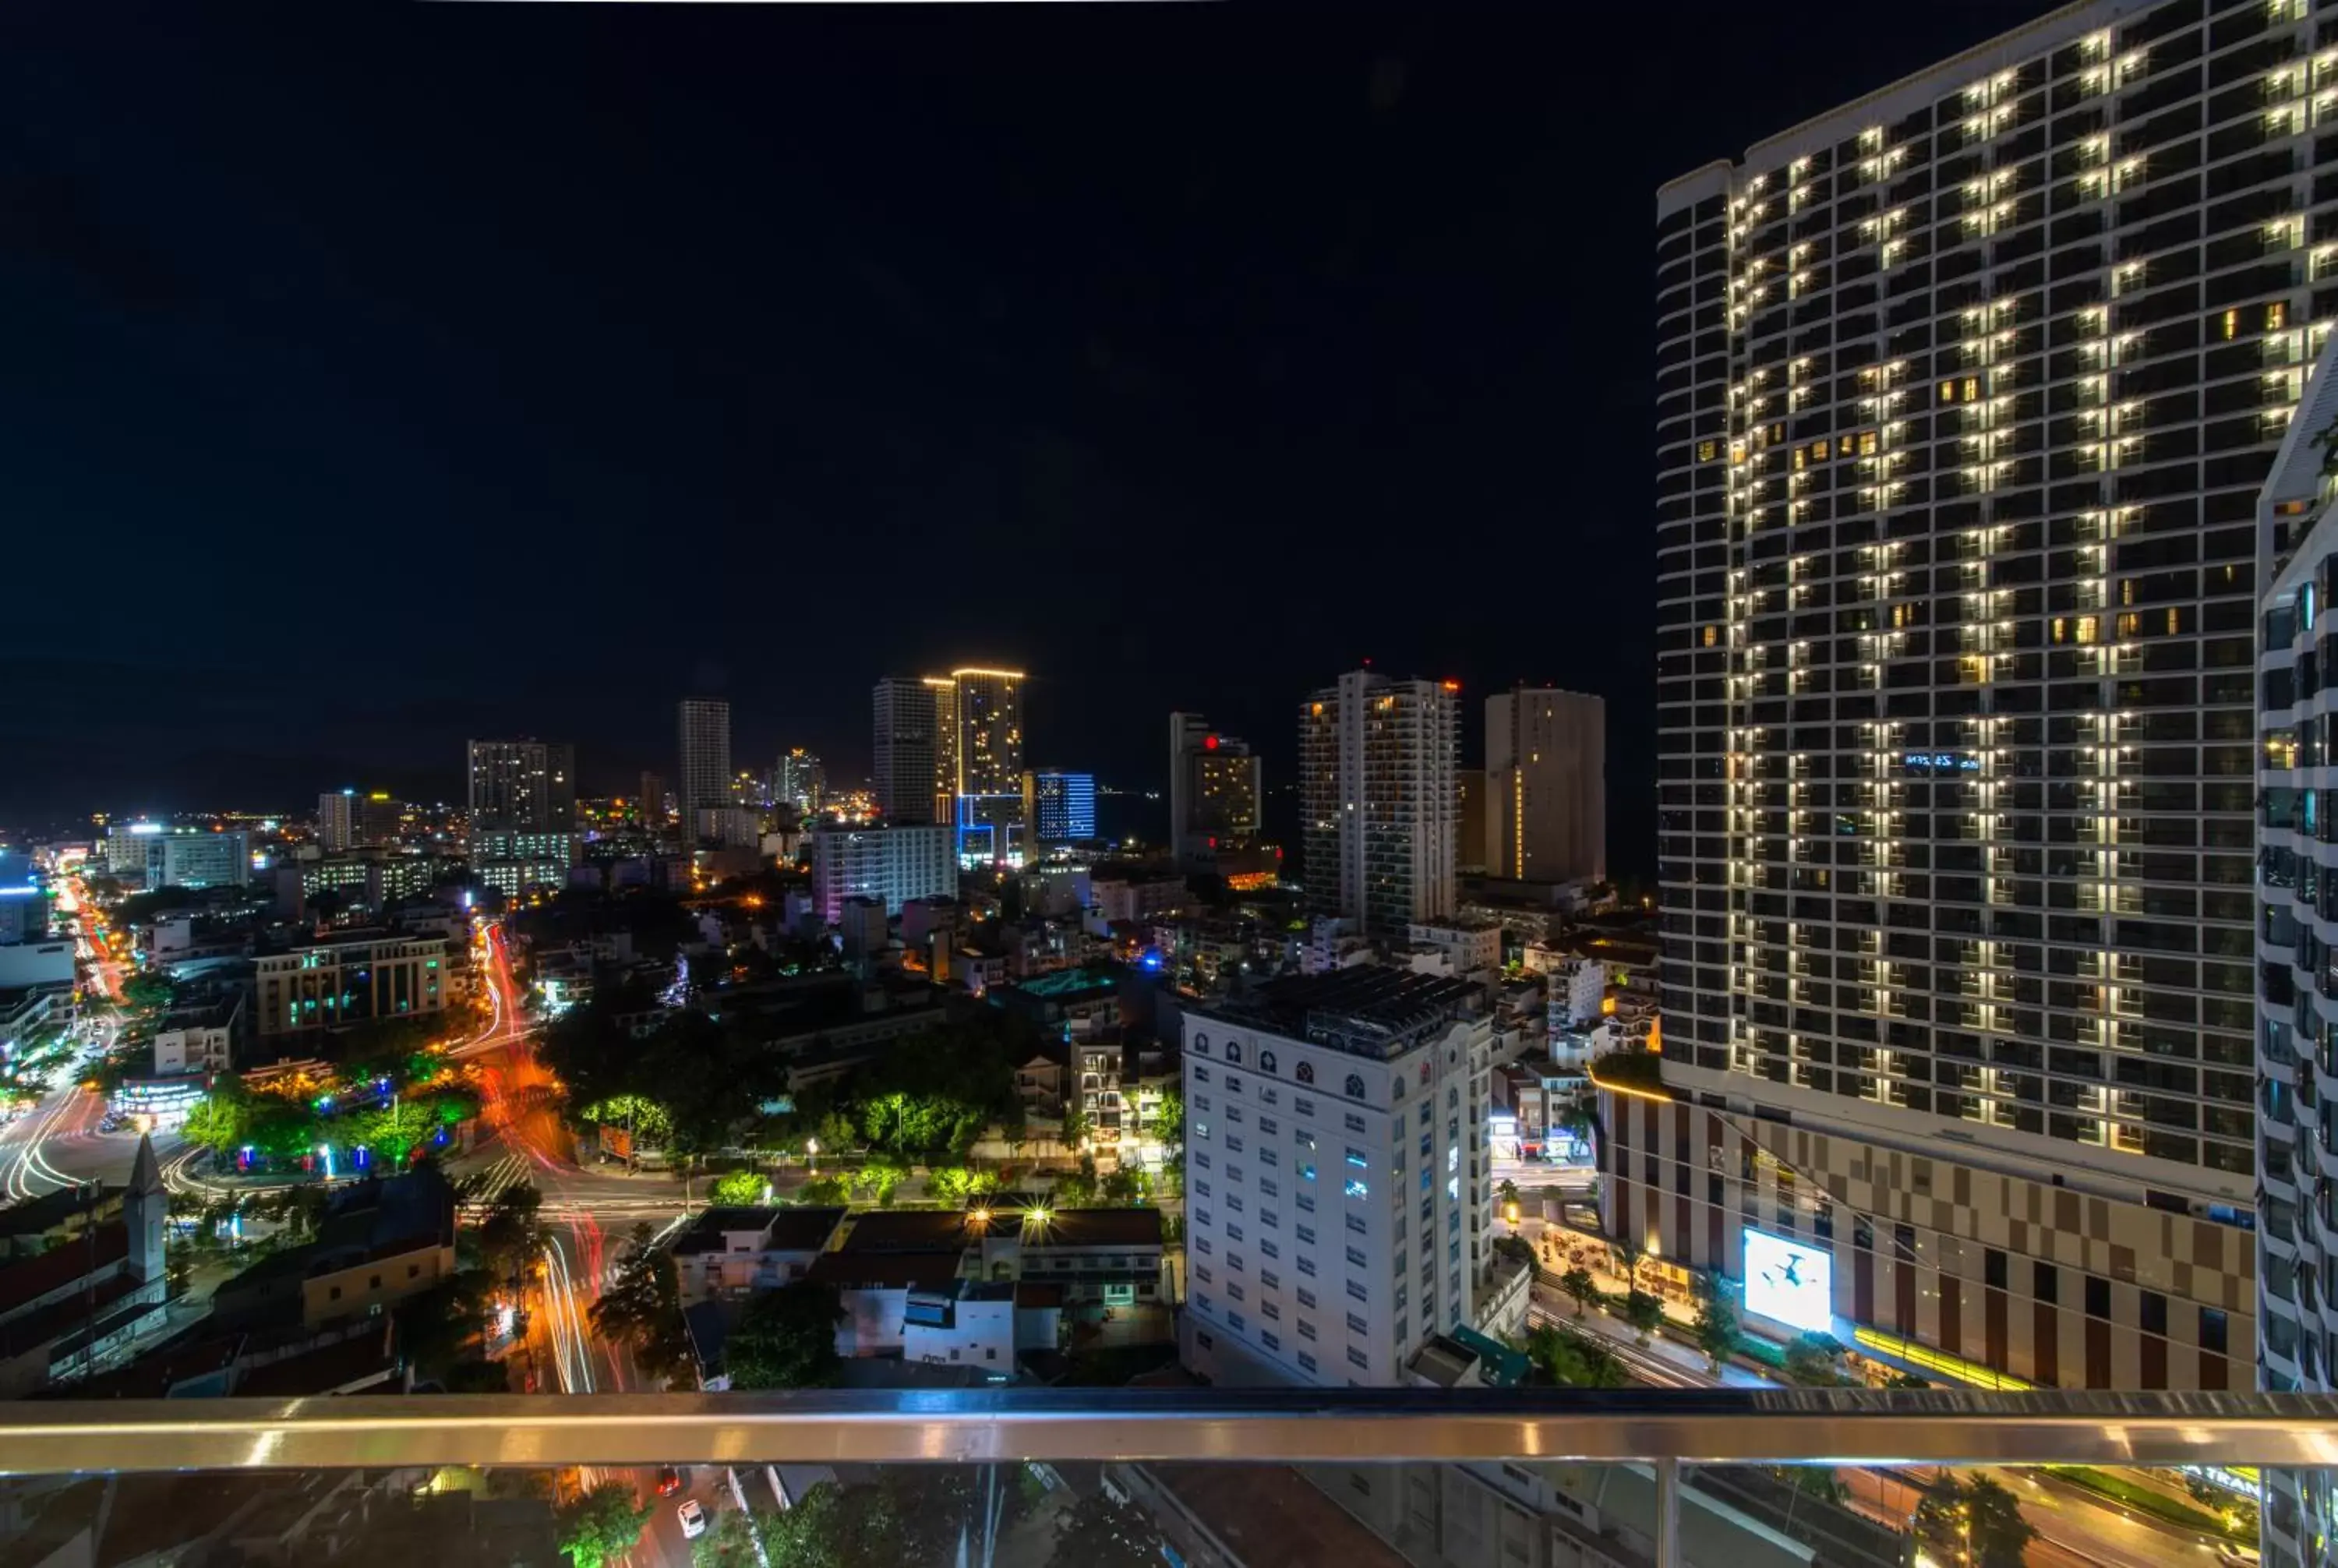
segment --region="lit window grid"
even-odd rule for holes
[[[1715,504],[1675,507],[1660,536],[1660,565],[1667,603],[1664,613],[1667,662],[1675,664],[1660,680],[1661,722],[1667,761],[1681,760],[1690,767],[1676,769],[1662,787],[1668,818],[1685,808],[1709,812],[1715,804],[1731,812],[1793,809],[1795,794],[1836,782],[1836,774],[1856,769],[1853,778],[1871,785],[1870,800],[1860,808],[1864,827],[1878,827],[1873,813],[1893,809],[1880,799],[1896,781],[1881,777],[1873,762],[1896,744],[1889,732],[1872,737],[1871,743],[1844,747],[1838,736],[1828,736],[1832,744],[1787,751],[1791,777],[1757,779],[1756,766],[1777,760],[1770,738],[1752,720],[1755,701],[1772,701],[1771,689],[1799,681],[1807,692],[1837,687],[1836,676],[1882,676],[1888,690],[1952,690],[1962,681],[1925,681],[1911,688],[1889,686],[1889,674],[1898,674],[1901,663],[1888,656],[1844,657],[1839,648],[1822,645],[1815,657],[1797,665],[1789,658],[1772,657],[1791,652],[1791,639],[1759,634],[1754,584],[1742,579],[1715,593],[1698,580],[1711,573],[1699,557],[1714,554],[1710,543],[1725,543],[1731,569],[1746,572],[1771,557],[1755,554],[1757,539],[1765,548],[1799,507],[1797,521],[1816,521],[1815,493],[1805,484],[1794,497],[1778,482],[1793,472],[1785,463],[1785,453],[1806,453],[1805,421],[1823,421],[1831,439],[1843,432],[1872,431],[1877,439],[1868,450],[1856,439],[1848,463],[1839,452],[1830,455],[1831,466],[1846,470],[1843,485],[1895,527],[1929,523],[1942,505],[1915,500],[1912,486],[1895,496],[1886,493],[1891,484],[1909,485],[1917,470],[1911,461],[1896,464],[1887,475],[1881,466],[1898,454],[1948,455],[1934,468],[1954,467],[1978,495],[2008,493],[2015,489],[2014,462],[2050,453],[2085,457],[2091,452],[2095,461],[2132,467],[2148,459],[2141,445],[2156,434],[2196,435],[2221,422],[2196,416],[2184,418],[2147,403],[2141,422],[2125,426],[2118,441],[2138,444],[2106,453],[2102,442],[2073,429],[2066,435],[2043,412],[2026,416],[2011,400],[2022,392],[2067,390],[2082,398],[2093,384],[2141,363],[2131,353],[2139,344],[2122,345],[2107,318],[2093,334],[2081,329],[2076,342],[2103,345],[2091,355],[2103,368],[2076,367],[2069,376],[2024,380],[2048,364],[2048,356],[2020,338],[2022,330],[2036,330],[2034,321],[1999,326],[1996,318],[2032,308],[2043,289],[2013,299],[2011,313],[1993,310],[1978,321],[1966,319],[1963,302],[1936,313],[1935,320],[1960,347],[1957,391],[1961,393],[1967,370],[1986,383],[1983,416],[1973,421],[1970,446],[1961,425],[1950,439],[1936,439],[1928,447],[1913,433],[1917,412],[1938,395],[1937,377],[1885,374],[1894,360],[1879,357],[1875,374],[1861,386],[1855,377],[1812,377],[1806,368],[1809,360],[1824,357],[1792,353],[1792,338],[1784,340],[1789,352],[1763,365],[1754,363],[1755,351],[1763,347],[1753,339],[1754,321],[1737,322],[1726,368],[1722,375],[1683,377],[1692,393],[1700,380],[1721,413],[1688,411],[1684,416],[1660,407],[1661,439],[1666,475],[1692,474],[1704,465],[1698,461],[1701,442],[1713,442],[1708,463],[1734,459],[1727,467],[1724,483],[1714,485]],[[1728,994],[1734,982],[1740,998],[1747,998],[1768,976],[1773,964],[1783,961],[1768,951],[1757,951],[1748,939],[1751,912],[1719,911],[1737,929],[1718,934],[1695,929],[1698,919],[1710,921],[1713,911],[1695,905],[1698,889],[1709,893],[1734,880],[1734,895],[1742,905],[1757,882],[1784,879],[1813,863],[1796,855],[1832,835],[1788,832],[1757,836],[1746,818],[1733,821],[1720,835],[1728,841],[1726,854],[1713,855],[1692,844],[1686,855],[1666,848],[1666,908],[1685,916],[1690,930],[1674,934],[1668,965],[1673,971],[1667,1006],[1704,1024],[1714,1022],[1735,1026],[1720,1041],[1697,1039],[1708,1052],[1713,1045],[1727,1048],[1730,1065],[1741,1070],[1782,1068],[1792,1079],[1811,1075],[1810,1056],[1798,1034],[1818,1037],[1814,1044],[1841,1044],[1829,1030],[1782,1031],[1770,1024],[1754,1025],[1744,1016],[1752,1009]],[[2316,308],[2304,289],[2294,284],[2248,296],[2240,305],[2225,308],[2253,309],[2259,365],[2241,368],[2219,384],[2246,391],[2254,387],[2261,395],[2245,399],[2234,416],[2259,421],[2258,438],[2234,449],[2254,455],[2266,453],[2279,437],[2288,405],[2296,395],[2296,361],[2314,344],[2317,328],[2301,331],[2294,324]],[[2009,683],[2022,667],[1998,666],[1998,659],[2029,652],[2023,647],[2021,620],[2043,627],[2050,618],[2040,610],[2009,616],[1990,613],[1997,604],[1985,603],[1963,628],[1984,634],[1979,647],[1958,650],[1985,662],[1971,668],[1974,685]],[[1845,570],[1841,552],[1795,550],[1795,530],[1790,528],[1783,555],[1806,569],[1782,584],[1765,584],[1762,592],[1783,587],[1793,596],[1825,604],[1834,588],[1860,586],[1855,579],[1878,575],[1872,568]],[[1771,260],[1763,231],[1743,216],[1743,206],[1734,213],[1736,233],[1724,235],[1720,245],[1704,248],[1693,237],[1680,249],[1692,260],[1698,250],[1718,260],[1723,279],[1736,275],[1741,294],[1755,262]],[[2162,893],[2229,891],[2223,882],[2128,873],[2127,862],[2111,862],[2112,874],[2097,884],[2109,888],[2109,902],[2128,902]],[[2007,780],[2021,778],[2023,766],[2055,748],[2009,735],[1988,737],[1989,743],[1973,749],[2009,753],[1991,759],[1991,772],[1976,785],[1994,784],[2001,794]],[[1966,985],[1992,986],[2024,976],[1998,961],[2000,956],[1979,946],[1954,955],[1972,962],[1956,964],[1950,982],[1962,999]],[[1896,1069],[1936,1066],[1932,1053],[1908,1042],[1896,1053],[1901,1063],[1883,1066],[1876,1074],[1882,1094],[1897,1095],[1911,1082],[1930,1089],[1932,1074],[1909,1075]],[[1696,681],[1717,673],[1733,685],[1725,698],[1730,718],[1724,723],[1701,726],[1705,740],[1720,743],[1697,746]],[[2105,1017],[2098,1010],[2057,1008],[2044,1002],[2019,1011],[2042,1017],[2065,1016],[2092,1027],[2115,1050],[2120,1044],[2119,1025],[2127,1020]],[[2050,586],[2071,588],[2074,612],[2089,580],[2107,592],[2110,573],[2095,563],[2082,570],[2074,554],[2068,564],[2055,562]],[[2128,818],[2124,801],[2137,792],[2117,774],[2093,782],[2089,792],[2097,809],[2071,815]],[[1946,235],[1941,223],[1927,231],[1903,219],[1891,226],[1898,251],[1893,265],[1908,265],[1923,259],[1923,247]],[[1792,381],[1798,389],[1814,380],[1824,382],[1818,395],[1797,398],[1788,438],[1776,444],[1763,439],[1773,426],[1785,421],[1785,408],[1758,406],[1763,398],[1777,398]],[[1671,303],[1686,308],[1660,325],[1660,338],[1667,343],[1686,340],[1695,302],[1695,284],[1660,300],[1660,313]],[[2097,967],[2117,966],[2117,956],[2104,944],[2000,943],[2001,946],[2038,946],[2075,958],[2093,957]],[[2245,568],[2233,592],[2196,598],[2189,605],[2196,612],[2226,612],[2246,580]],[[2127,509],[2110,504],[2116,492],[2090,511],[2107,515],[2094,544],[2116,545],[2117,523],[2107,517]],[[1998,557],[1986,552],[1980,557],[1977,593],[2011,595],[1991,573]],[[2289,224],[2278,235],[2264,234],[2274,254],[2295,249],[2303,221]],[[1969,1092],[1983,1105],[2009,1106],[2014,1102],[1978,1077]],[[1726,641],[1709,657],[1704,654],[1697,627],[1716,624],[1726,628]],[[2005,653],[1986,639],[1996,632],[1995,621],[2015,620],[2013,649]],[[1988,908],[2000,881],[2011,883],[2018,897],[2022,880],[1985,872],[1981,907]],[[2018,240],[2024,227],[2035,224],[2019,211],[1998,226],[1999,235]],[[2228,498],[2245,494],[2253,487],[2254,475],[2218,485],[2216,491]],[[2292,257],[2300,277],[2322,265],[2319,250]],[[1984,799],[1958,813],[1968,819],[2013,814],[1991,810]],[[2117,710],[2099,707],[2093,715],[2097,729],[2111,729],[2115,739]],[[2242,1147],[2233,1133],[2214,1135],[2211,1139],[2228,1160]],[[1922,161],[1903,157],[1892,173],[1897,180],[1925,171]],[[2208,244],[2243,235],[2260,225],[2245,224],[2205,238]],[[1888,832],[1871,835],[1887,858],[1893,848],[1913,848],[1913,841],[1896,846]],[[1892,528],[1879,530],[1878,544],[1915,542],[1913,529],[1900,538],[1890,537]],[[2196,847],[2196,853],[2245,848],[2245,840]],[[1730,969],[1734,959],[1733,980],[1707,985],[1704,973]],[[2147,277],[2155,255],[2147,253],[2117,263],[2123,270],[2140,259]],[[2090,543],[2074,526],[2071,537],[2052,542],[2054,547]],[[2241,705],[2227,698],[2206,710],[2218,717]],[[1950,988],[1926,984],[1913,988],[1927,1000]],[[2224,993],[2188,987],[2203,1001],[2224,1001]],[[1930,962],[1909,962],[1910,981],[1922,976]],[[1725,956],[1711,951],[1716,934],[1734,950]],[[2010,730],[2011,714],[1993,715],[1993,729]],[[1744,192],[1754,178],[1748,174],[1738,189],[1735,201],[1753,204]],[[1812,279],[1809,296],[1823,294],[1832,285]],[[2210,820],[2210,829],[2230,834],[2234,823]],[[2104,1136],[2115,1136],[2116,1119],[2102,1117]],[[1719,776],[1717,790],[1688,780]],[[1721,530],[1697,530],[1696,522],[1721,522]],[[2186,634],[2196,648],[2206,640],[2201,632]],[[1999,846],[1990,839],[1976,840],[1989,847],[1992,861]],[[1994,135],[2019,130],[2011,122],[1999,126]],[[1871,1015],[1891,1017],[1888,1004],[1876,1007]],[[1660,384],[1660,397],[1675,396],[1675,387]],[[1671,266],[1675,252],[1660,253],[1660,263]],[[1715,600],[1726,599],[1723,612],[1711,613]],[[1716,769],[1697,769],[1699,760],[1722,765]],[[2214,926],[2230,923],[2227,916],[2208,917]],[[2097,678],[2117,679],[2116,666]],[[1685,833],[1693,835],[1704,830],[1693,820]],[[1888,241],[1881,233],[1871,237],[1878,248]],[[1721,802],[1698,798],[1704,794],[1723,794]],[[2213,1029],[2199,1038],[2221,1037],[2224,1031]],[[2056,312],[2056,323],[2079,312]],[[1893,869],[1887,865],[1871,869],[1879,877]],[[1999,1033],[1994,1029],[1975,1030],[1986,1038]],[[2205,775],[2195,776],[2195,784],[2209,783]],[[1908,594],[1905,601],[1920,603],[1920,595]],[[1707,875],[1712,869],[1726,873],[1723,877]],[[2264,331],[2268,320],[2283,324]]]

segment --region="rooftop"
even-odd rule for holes
[[[728,1235],[749,1231],[762,1234],[762,1250],[780,1251],[819,1251],[824,1250],[847,1211],[841,1208],[778,1206],[771,1207],[715,1207],[703,1211],[672,1243],[671,1251],[679,1256],[726,1250]]]
[[[96,1226],[93,1241],[79,1242],[0,1267],[0,1313],[18,1311],[54,1291],[74,1284],[88,1275],[103,1271],[125,1260],[129,1252],[129,1233],[126,1225],[117,1221]]]
[[[808,1279],[846,1289],[940,1289],[957,1278],[963,1256],[961,1249],[952,1249],[924,1251],[825,1253],[814,1259],[807,1274]]]
[[[1358,1055],[1386,1056],[1403,1050],[1420,1032],[1474,1013],[1480,988],[1463,978],[1431,975],[1386,965],[1366,963],[1320,975],[1287,976],[1268,982],[1242,995],[1188,1009],[1194,1014],[1247,1025],[1295,1039],[1304,1038]]]

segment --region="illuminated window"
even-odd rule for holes
[[[1717,626],[1709,624],[1703,629],[1703,646],[1709,648],[1715,646],[1717,640]]]
[[[2222,337],[2229,341],[2237,336],[2239,323],[2239,314],[2237,309],[2227,309],[2222,316]]]
[[[2181,609],[2177,606],[2170,606],[2166,612],[2166,632],[2170,635],[2180,634],[2182,631],[2181,621]]]
[[[1967,377],[1963,383],[1962,397],[1964,400],[1969,401],[1976,399],[1978,396],[1978,377]]]
[[[2281,330],[2285,325],[2286,312],[2286,302],[2275,301],[2268,304],[2264,311],[2264,327],[2267,331]]]
[[[1854,449],[1854,437],[1850,435],[1844,435],[1838,439],[1838,456],[1851,456]]]
[[[1768,439],[1773,442],[1783,441],[1784,434],[1784,428],[1782,422],[1773,424],[1769,428]]]
[[[1860,434],[1858,444],[1859,454],[1862,456],[1871,456],[1876,452],[1878,446],[1878,434],[1872,430]]]
[[[1809,450],[1812,462],[1821,462],[1826,460],[1829,455],[1828,442],[1821,440],[1812,445]]]
[[[1717,443],[1710,438],[1699,443],[1697,449],[1698,461],[1710,461],[1715,457],[1717,451]]]
[[[1940,399],[1944,402],[1955,402],[1957,395],[1957,383],[1953,380],[1945,380],[1940,384]]]
[[[2093,644],[2098,641],[2098,618],[2091,616],[2079,617],[2076,624],[2076,641],[2081,644]]]
[[[2123,580],[2120,585],[2120,603],[2131,606],[2135,602],[2135,583],[2133,579]]]
[[[1806,453],[1799,447],[1793,452],[1793,469],[1797,471],[1803,470],[1806,466]]]
[[[2051,622],[2050,640],[2057,643],[2066,641],[2066,620],[2061,617],[2054,617]]]

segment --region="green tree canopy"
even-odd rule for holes
[[[777,1289],[762,1292],[752,1298],[725,1342],[724,1363],[733,1389],[779,1389],[824,1387],[832,1381],[841,1362],[835,1345],[835,1326],[845,1316],[835,1287],[820,1281],[800,1280]]]
[[[560,1550],[570,1558],[573,1568],[596,1568],[633,1550],[653,1509],[636,1502],[631,1487],[613,1481],[594,1487],[557,1511],[556,1521]]]
[[[674,1381],[694,1367],[695,1357],[683,1318],[678,1278],[672,1256],[650,1245],[646,1223],[635,1228],[629,1250],[615,1269],[610,1285],[587,1311],[594,1335],[627,1343],[639,1367],[652,1375]]]
[[[2016,1498],[2006,1487],[1985,1475],[1961,1477],[1954,1472],[1943,1472],[1940,1480],[1927,1491],[1915,1514],[1916,1534],[1933,1545],[1942,1561],[1959,1564],[1969,1563],[1979,1568],[2021,1568],[2027,1545],[2038,1533],[2020,1514]]]
[[[1697,1343],[1706,1355],[1714,1370],[1717,1372],[1736,1350],[1742,1339],[1742,1325],[1730,1286],[1716,1274],[1707,1272],[1698,1276],[1699,1308],[1694,1328]]]
[[[712,1189],[712,1201],[718,1205],[732,1207],[749,1207],[762,1204],[770,1190],[770,1181],[760,1171],[752,1170],[729,1171],[716,1179]]]
[[[1625,1387],[1629,1379],[1620,1360],[1610,1348],[1582,1334],[1541,1324],[1529,1331],[1527,1342],[1528,1357],[1560,1387],[1611,1388]]]

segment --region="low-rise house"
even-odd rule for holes
[[[670,1243],[682,1298],[685,1305],[714,1297],[740,1297],[784,1286],[804,1277],[833,1240],[847,1211],[841,1208],[765,1207],[714,1207],[702,1212]]]

